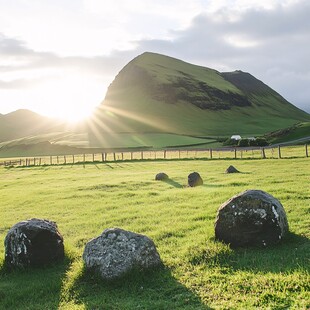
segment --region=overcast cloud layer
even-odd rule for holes
[[[111,30],[119,40],[116,46],[107,39],[108,47],[100,55],[101,43],[105,41],[105,37],[96,37],[100,32],[98,27],[97,32],[81,32],[82,25],[75,31],[80,31],[80,41],[72,40],[72,44],[81,44],[86,37],[85,44],[100,41],[99,45],[94,43],[93,53],[89,46],[85,49],[70,51],[70,31],[65,44],[57,52],[57,46],[51,47],[42,43],[41,48],[34,40],[32,47],[30,34],[17,35],[19,30],[8,27],[13,21],[6,16],[0,23],[0,113],[5,113],[18,108],[29,108],[39,112],[44,110],[42,105],[52,105],[55,101],[74,100],[76,105],[98,105],[103,98],[107,87],[122,67],[133,58],[146,51],[157,52],[181,59],[188,62],[224,71],[242,70],[250,73],[273,88],[293,104],[310,113],[310,1],[306,0],[294,1],[260,1],[266,6],[254,5],[257,1],[209,1],[207,6],[200,1],[193,1],[191,7],[187,7],[183,1],[179,2],[171,1],[177,6],[180,2],[179,13],[163,9],[165,5],[158,1],[152,14],[152,4],[156,1],[137,1],[129,2],[133,7],[127,7],[127,11],[115,10],[115,6],[110,6],[109,19]],[[102,18],[105,7],[97,3],[93,0],[83,2],[90,12],[97,7],[96,16]],[[11,6],[0,11],[0,16],[15,9]],[[52,85],[55,86],[51,102],[47,97]],[[63,80],[65,88],[57,90],[57,81]],[[130,12],[143,2],[145,7],[141,7],[140,11]],[[64,92],[69,90],[77,95],[68,94],[64,96]],[[0,0],[0,9],[5,6],[5,1]],[[95,20],[93,26],[101,26],[100,22]],[[85,87],[74,86],[74,81]],[[191,19],[185,12],[192,13]],[[134,15],[137,20],[136,25],[133,21]],[[139,30],[145,22],[145,29]],[[16,16],[22,13],[17,9]],[[94,41],[90,40],[89,36],[93,36]],[[62,14],[68,13],[64,8]],[[17,5],[19,1],[13,1]]]

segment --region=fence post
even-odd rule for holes
[[[75,157],[73,153],[72,155],[72,162],[74,165],[75,161]]]
[[[116,161],[116,155],[114,151],[113,154],[114,161]]]
[[[235,147],[234,152],[234,157],[236,160],[237,156],[237,149]]]
[[[102,162],[104,162],[104,154],[102,153],[101,152]]]
[[[306,157],[309,157],[308,152],[308,145],[306,143],[305,145]]]
[[[164,159],[166,159],[166,150],[164,150]]]
[[[41,156],[39,159],[39,166],[41,166]]]
[[[278,158],[281,158],[281,147],[279,144],[278,149]]]
[[[210,149],[210,159],[212,159],[212,149]]]
[[[83,155],[83,162],[85,165],[85,152]]]
[[[261,151],[262,151],[261,155],[262,153],[262,158],[265,159],[266,157],[265,152],[265,148],[263,147]]]
[[[50,156],[50,165],[52,165],[52,156]]]
[[[64,155],[64,164],[66,164],[66,155]]]

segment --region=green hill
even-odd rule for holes
[[[42,116],[36,113],[25,109],[21,109],[7,114],[0,115],[0,142],[2,142],[21,138],[32,135],[37,135],[64,130],[66,125],[62,122]]]
[[[97,137],[103,132],[165,132],[199,136],[224,136],[234,134],[261,134],[281,128],[285,128],[297,122],[310,120],[310,115],[291,104],[269,87],[251,75],[240,71],[221,73],[215,70],[190,64],[170,57],[152,53],[144,53],[131,61],[121,70],[110,86],[104,100],[93,116],[91,131],[94,141],[98,141]]]

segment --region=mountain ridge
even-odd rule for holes
[[[96,127],[96,130],[103,130],[141,132],[155,131],[194,135],[226,135],[233,132],[244,133],[261,134],[291,125],[301,121],[309,121],[310,115],[294,106],[264,83],[250,74],[241,71],[227,72],[222,73],[216,70],[191,64],[171,57],[154,53],[147,52],[138,56],[128,63],[118,74],[110,85],[105,98],[95,114],[97,118],[103,120],[107,128]],[[106,118],[108,112],[113,112],[118,124]]]

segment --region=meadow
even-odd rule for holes
[[[279,159],[187,159],[123,161],[114,162],[28,167],[0,167],[0,309],[258,309],[310,309],[310,289],[309,263],[310,253],[310,223],[309,158]],[[281,244],[268,248],[254,248],[232,249],[227,245],[214,240],[214,224],[218,207],[234,195],[248,189],[264,190],[280,200],[286,210],[290,232]],[[105,228],[118,227],[147,235],[154,241],[165,267],[142,274],[130,274],[122,280],[109,283],[104,282],[94,275],[85,272],[81,256],[86,242],[100,234]],[[64,262],[42,268],[8,271],[4,265],[4,238],[10,228],[17,222],[36,217],[56,221],[64,238],[66,255]],[[196,188],[186,188],[187,176],[192,171],[198,171],[204,180],[204,185]],[[167,182],[153,181],[156,173],[164,171],[171,177]],[[242,173],[236,174],[224,174],[225,169],[232,164]]]

